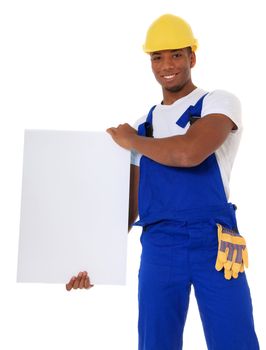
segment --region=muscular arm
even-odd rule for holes
[[[120,125],[116,128],[113,127],[106,130],[118,145],[127,149],[134,149],[139,153],[148,157],[159,163],[170,166],[181,167],[190,167],[198,165],[221,146],[228,136],[231,130],[237,128],[232,120],[225,115],[221,114],[211,114],[200,119],[191,126],[185,135],[180,135],[164,138],[151,138],[138,136],[136,130],[127,124]]]
[[[128,231],[130,231],[132,225],[135,221],[138,215],[138,194],[139,174],[139,167],[135,166],[136,165],[131,165],[130,172],[130,186],[129,205],[129,216],[128,227]]]
[[[195,122],[188,130],[186,134],[164,138],[151,138],[139,136],[134,134],[131,139],[131,147],[141,154],[143,154],[148,157],[159,163],[170,166],[189,167],[195,166],[199,164],[203,161],[218,148],[222,145],[235,125],[228,117],[222,114],[211,114]]]

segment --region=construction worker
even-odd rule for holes
[[[143,227],[141,236],[142,250],[139,277],[139,350],[180,350],[183,345],[183,333],[189,302],[190,289],[193,285],[198,304],[207,344],[209,350],[258,350],[259,346],[254,327],[251,297],[244,269],[249,264],[245,239],[238,230],[235,212],[237,206],[228,202],[230,174],[240,141],[242,131],[240,102],[233,94],[222,90],[215,90],[208,93],[192,84],[191,70],[196,64],[196,51],[198,44],[188,23],[179,17],[168,14],[160,17],[153,22],[148,30],[143,50],[150,56],[152,70],[156,79],[162,87],[163,101],[157,105],[152,107],[147,115],[136,122],[135,127],[125,124],[106,129],[116,143],[132,152],[130,199],[129,228],[134,224]],[[87,273],[83,272],[66,284],[67,289],[91,287]]]

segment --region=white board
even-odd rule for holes
[[[102,132],[25,130],[21,208],[20,231],[17,278],[17,282],[63,283],[67,283],[71,277],[81,271],[87,270],[93,284],[126,284],[126,258],[128,227],[130,152],[117,145],[108,133]]]

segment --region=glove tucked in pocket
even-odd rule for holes
[[[224,268],[224,274],[225,278],[229,280],[233,277],[234,278],[238,278],[239,272],[244,272],[244,266],[248,268],[248,254],[245,240],[237,231],[226,228],[219,224],[217,224],[218,230],[218,251],[216,263],[215,267],[218,272]]]

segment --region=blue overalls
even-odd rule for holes
[[[187,168],[165,166],[154,161],[145,156],[141,157],[140,165],[139,200],[139,221],[133,225],[143,226],[141,237],[142,249],[139,278],[139,350],[182,350],[182,338],[188,308],[191,285],[193,284],[207,344],[209,350],[258,350],[259,346],[254,328],[251,299],[245,273],[241,273],[237,279],[226,280],[222,271],[215,271],[215,265],[218,246],[216,222],[234,230],[237,226],[235,211],[236,207],[227,200],[216,156],[212,154],[198,166]],[[196,117],[200,117],[204,95],[194,106],[190,106],[176,123],[183,128]],[[152,136],[152,123],[153,107],[150,111],[145,122],[138,127],[138,134],[142,136]]]

